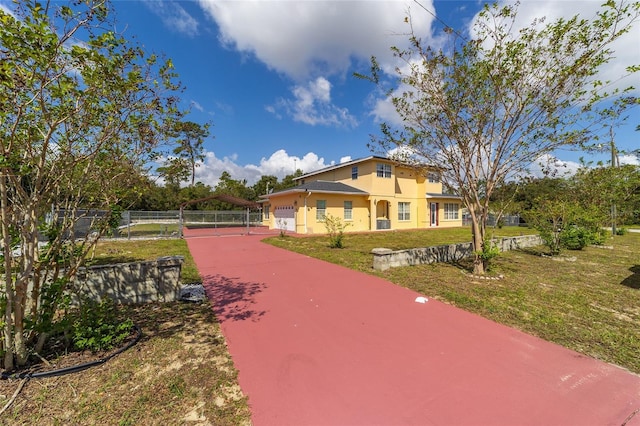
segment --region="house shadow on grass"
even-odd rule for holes
[[[247,282],[241,281],[236,278],[230,278],[218,274],[204,277],[204,284],[205,291],[209,300],[213,306],[213,310],[217,318],[221,321],[229,320],[236,321],[250,320],[255,322],[265,315],[267,311],[260,311],[252,308],[256,302],[254,297],[266,288],[265,283]]]
[[[636,289],[640,289],[640,265],[635,265],[628,269],[633,273],[629,277],[625,278],[621,283],[621,284],[630,288]]]

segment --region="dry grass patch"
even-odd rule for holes
[[[229,356],[223,335],[208,303],[200,304],[177,302],[166,304],[154,304],[122,308],[143,330],[143,337],[138,344],[104,364],[78,373],[57,377],[29,380],[11,407],[0,419],[0,424],[79,425],[156,425],[161,424],[250,425],[250,414],[246,399],[237,383],[237,373]],[[0,386],[0,404],[4,405],[19,385],[19,381],[1,381]]]

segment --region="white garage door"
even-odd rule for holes
[[[295,210],[294,206],[277,206],[274,212],[275,224],[276,228],[294,232],[296,231],[295,222]]]

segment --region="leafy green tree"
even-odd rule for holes
[[[247,187],[247,179],[239,180],[232,179],[231,175],[225,170],[221,175],[219,181],[214,190],[214,194],[218,195],[219,194],[229,195],[246,200],[253,200],[255,197],[251,188]],[[217,201],[217,209],[222,210],[233,210],[239,208],[227,202]]]
[[[561,19],[548,23],[539,20],[513,34],[518,5],[486,5],[473,27],[473,39],[463,39],[457,32],[446,29],[444,37],[450,38],[440,50],[425,45],[411,28],[412,20],[408,17],[410,47],[406,49],[392,48],[395,55],[403,63],[396,68],[398,87],[387,92],[403,124],[399,128],[384,122],[381,127],[381,136],[372,138],[372,147],[385,153],[398,152],[394,157],[401,161],[445,165],[442,174],[443,182],[458,191],[471,215],[474,253],[483,253],[490,199],[498,184],[526,171],[527,167],[542,155],[563,147],[579,147],[587,138],[589,129],[575,125],[601,100],[616,93],[605,93],[606,83],[593,81],[598,69],[612,58],[611,43],[629,30],[638,17],[640,3],[616,3],[612,0],[606,2],[597,16],[590,20],[578,18]],[[363,77],[381,85],[385,84],[377,60],[373,57],[371,75]],[[477,254],[474,260],[474,273],[483,274],[487,264]],[[638,71],[630,67],[629,72]]]
[[[277,189],[278,185],[278,181],[277,176],[267,175],[265,176],[261,176],[260,180],[253,185],[252,189],[257,199],[261,196],[273,191],[273,190]]]
[[[551,255],[557,255],[564,249],[579,250],[589,244],[603,242],[602,222],[603,218],[602,212],[592,206],[583,206],[573,195],[571,191],[559,193],[554,197],[542,197],[537,199],[532,208],[522,213],[528,224],[538,231],[545,244],[549,249]]]
[[[174,192],[178,192],[181,182],[188,180],[190,175],[188,160],[184,158],[176,157],[171,157],[165,160],[164,165],[157,168],[158,174],[165,179],[165,185],[174,188]]]
[[[192,187],[195,183],[195,170],[199,163],[205,159],[203,143],[210,134],[209,130],[210,124],[201,125],[197,123],[189,121],[179,121],[174,124],[172,131],[174,136],[177,140],[177,145],[173,151],[174,157],[169,160],[169,164],[173,169],[180,181],[189,179]]]
[[[564,178],[546,177],[541,178],[528,177],[518,180],[514,180],[502,184],[496,187],[491,196],[490,201],[490,206],[507,206],[509,213],[518,214],[531,210],[540,199],[545,198],[555,198],[557,193],[563,193],[569,191],[569,184],[568,180]]]
[[[139,47],[130,43],[110,28],[115,28],[107,2],[89,0],[63,5],[57,2],[40,3],[27,0],[16,3],[11,15],[0,8],[0,190],[1,300],[3,337],[1,347],[4,368],[9,370],[26,363],[30,345],[36,342],[42,346],[48,332],[47,326],[72,278],[99,237],[113,227],[121,210],[119,203],[142,188],[141,178],[151,154],[166,135],[167,125],[177,117],[177,86],[171,62],[148,55]],[[92,224],[94,235],[80,237],[74,233],[74,225],[83,216],[82,209],[106,210],[108,215]],[[39,244],[40,233],[49,237],[46,245]],[[47,227],[42,225],[48,215]]]
[[[179,209],[180,203],[188,201],[203,199],[214,195],[212,188],[208,185],[206,185],[201,182],[197,182],[195,185],[189,186],[181,189],[179,203],[171,209]],[[212,210],[215,205],[215,200],[207,200],[185,206],[185,209],[190,210]]]
[[[592,206],[600,211],[604,218],[602,225],[611,225],[611,220],[618,220],[623,224],[633,224],[640,216],[640,167],[636,165],[624,165],[619,167],[601,167],[591,168],[587,167],[581,168],[573,178],[574,186],[573,196],[587,206]],[[616,218],[612,218],[607,214],[614,204],[616,208]]]
[[[277,190],[281,190],[291,188],[297,186],[298,184],[294,179],[299,177],[303,175],[303,171],[300,169],[296,169],[296,170],[293,174],[287,175],[283,178],[281,182],[277,184]]]

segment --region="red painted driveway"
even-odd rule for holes
[[[254,425],[620,425],[640,425],[640,413],[633,415],[640,407],[640,377],[615,366],[601,362],[434,300],[423,304],[414,302],[418,294],[375,277],[270,246],[260,241],[264,235],[187,238],[189,248],[205,281],[205,288],[220,322],[239,375],[240,385],[249,398]]]

